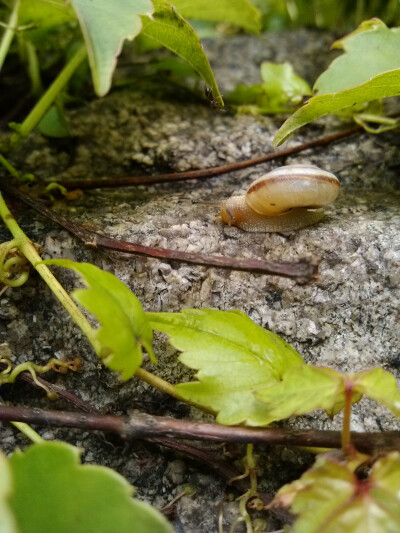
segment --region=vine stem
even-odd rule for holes
[[[18,129],[17,133],[12,136],[11,141],[12,146],[18,145],[21,141],[24,138],[32,131],[42,118],[54,101],[86,56],[86,49],[83,44],[62,70],[25,119]]]
[[[96,332],[65,290],[48,268],[42,261],[31,240],[26,236],[9,210],[0,191],[0,215],[7,227],[14,237],[18,244],[18,247],[42,278],[85,335],[96,352],[100,354],[100,346],[96,338]],[[176,391],[174,386],[163,380],[142,369],[138,369],[137,373],[138,377],[156,387],[160,390],[176,398],[180,399]]]
[[[217,415],[216,411],[213,410],[191,401],[183,398],[179,394],[175,386],[169,383],[164,380],[140,367],[135,373],[136,377],[169,395],[178,400],[195,407],[206,413]]]
[[[99,347],[98,342],[95,337],[95,331],[85,317],[72,300],[68,294],[51,272],[47,266],[42,263],[42,260],[32,242],[21,229],[8,208],[1,193],[0,194],[0,215],[7,227],[18,243],[18,247],[52,291],[56,297],[84,333],[97,353]]]
[[[18,421],[41,425],[56,427],[69,427],[89,431],[100,431],[117,434],[128,440],[170,438],[168,439],[203,440],[215,442],[260,443],[272,445],[297,446],[312,446],[328,448],[341,448],[341,436],[339,431],[313,430],[308,430],[289,428],[256,428],[241,426],[225,426],[220,424],[169,418],[134,412],[128,417],[64,411],[49,411],[40,409],[0,405],[0,421]],[[351,433],[351,440],[356,449],[361,452],[371,454],[388,450],[398,450],[400,446],[400,431],[389,431],[387,432]]]
[[[15,0],[13,8],[9,19],[8,24],[0,44],[0,72],[2,68],[9,50],[12,40],[14,36],[18,20],[18,13],[20,4],[20,0]]]

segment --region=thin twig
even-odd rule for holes
[[[204,169],[183,172],[171,173],[148,176],[113,178],[79,179],[58,182],[68,189],[84,189],[105,188],[163,183],[195,179],[206,179],[264,163],[273,160],[278,160],[293,155],[311,148],[320,147],[343,139],[363,129],[359,126],[358,126],[327,136],[320,138],[282,150],[276,151],[256,158],[221,166]]]
[[[43,385],[51,392],[55,393],[61,398],[78,409],[84,412],[91,413],[97,413],[98,411],[87,403],[82,400],[74,394],[66,390],[59,386],[49,382],[38,376],[36,376],[36,380]],[[32,376],[29,372],[25,371],[20,373],[16,379],[21,380],[37,388],[37,386]],[[6,363],[0,363],[0,371],[6,369],[7,365]]]
[[[229,483],[231,479],[237,477],[239,473],[237,469],[224,459],[216,451],[205,450],[181,441],[164,437],[158,437],[146,439],[155,444],[175,451],[183,454],[191,459],[204,464],[217,473],[225,482]],[[81,411],[86,413],[97,414],[101,414],[97,409],[77,396],[73,393],[45,380],[37,375],[37,381],[44,385],[52,392],[56,392],[58,396]],[[25,381],[35,388],[38,387],[29,372],[22,372],[18,375],[17,380]],[[243,492],[247,491],[248,485],[247,480],[240,480],[230,483],[237,489]],[[6,363],[0,363],[0,371],[7,367]],[[119,436],[124,440],[124,435]]]
[[[254,259],[245,259],[186,252],[162,248],[146,246],[111,238],[89,230],[64,217],[48,207],[41,201],[35,199],[14,187],[5,178],[0,178],[0,189],[13,196],[65,229],[81,241],[87,246],[95,248],[103,248],[131,254],[140,255],[166,260],[226,269],[244,271],[261,274],[275,275],[293,279],[299,283],[307,283],[316,277],[318,268],[319,260],[315,258],[299,260],[297,263],[273,261],[265,261]]]
[[[341,435],[339,431],[303,430],[283,428],[264,428],[232,427],[211,423],[202,423],[195,421],[179,420],[139,413],[132,414],[129,418],[105,415],[85,414],[63,411],[50,411],[20,407],[0,405],[0,421],[19,421],[31,424],[65,427],[71,427],[88,431],[103,431],[117,434],[126,440],[143,439],[165,437],[220,442],[262,443],[264,444],[302,446],[324,448],[341,448]],[[391,432],[351,433],[351,440],[354,446],[361,452],[372,453],[377,450],[400,449],[400,431]]]

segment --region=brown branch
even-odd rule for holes
[[[127,440],[144,439],[164,437],[221,442],[261,443],[263,444],[301,446],[325,448],[341,448],[341,435],[339,431],[301,430],[282,428],[268,428],[264,429],[243,427],[232,427],[211,423],[203,423],[162,417],[139,413],[132,415],[128,418],[114,416],[93,414],[84,414],[62,411],[52,411],[0,405],[0,421],[18,421],[33,424],[63,427],[70,427],[90,431],[103,431],[117,434]],[[391,449],[400,449],[400,431],[395,431],[381,433],[351,433],[351,439],[353,444],[359,451],[367,453]]]
[[[316,277],[319,261],[315,259],[301,259],[297,263],[273,261],[266,261],[254,259],[244,259],[221,256],[217,256],[146,246],[111,238],[89,230],[64,217],[48,207],[41,201],[35,199],[12,186],[4,178],[0,178],[0,189],[13,196],[65,229],[88,246],[96,248],[103,248],[138,255],[162,259],[168,261],[174,261],[210,267],[243,271],[261,274],[275,275],[293,279],[299,283],[307,283]]]
[[[258,165],[270,161],[284,158],[312,148],[324,146],[333,142],[341,140],[363,129],[359,126],[354,127],[338,133],[320,138],[283,150],[276,151],[259,157],[227,165],[191,171],[133,177],[84,179],[63,181],[58,182],[68,189],[82,189],[105,188],[163,183],[195,179],[203,179],[212,178],[219,175]]]
[[[66,390],[59,386],[49,382],[38,376],[36,376],[37,381],[45,386],[50,392],[54,392],[61,398],[83,412],[93,413],[97,413],[98,411],[80,398],[74,394]],[[34,380],[29,372],[25,371],[20,373],[17,377],[17,379],[25,382],[35,387],[38,387]],[[0,363],[0,371],[7,369],[7,363]]]

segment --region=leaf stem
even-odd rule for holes
[[[9,210],[0,191],[0,215],[7,227],[14,237],[16,245],[33,266],[55,295],[60,302],[83,332],[96,352],[100,354],[100,347],[96,337],[96,332],[65,290],[43,262],[32,242],[21,229]],[[174,386],[141,368],[136,371],[136,376],[173,397],[185,401],[178,394]],[[207,412],[211,412],[195,404],[191,404]]]
[[[20,174],[16,168],[10,163],[9,162],[5,157],[0,154],[0,164],[3,165],[10,174],[17,179],[19,179],[20,175]]]
[[[0,71],[1,71],[10,47],[12,40],[14,36],[18,20],[18,15],[20,0],[15,0],[14,5],[8,23],[7,27],[5,31],[1,40],[0,47]]]
[[[82,45],[66,65],[37,103],[21,125],[11,139],[11,145],[14,146],[18,145],[36,126],[69,80],[86,56],[86,49],[84,45]]]
[[[352,401],[352,397],[353,389],[352,384],[345,383],[345,400],[343,420],[343,425],[341,435],[341,446],[344,453],[348,453],[351,440],[350,429],[351,415]]]
[[[46,441],[32,428],[32,427],[25,423],[21,422],[17,422],[11,421],[11,424],[15,427],[28,438],[34,443],[39,444]]]
[[[95,331],[87,320],[58,281],[53,275],[47,266],[42,263],[42,260],[32,242],[21,229],[9,210],[0,192],[0,215],[9,230],[17,241],[19,249],[33,266],[52,291],[59,301],[71,316],[86,336],[97,353],[98,343],[95,337]]]
[[[166,381],[159,377],[149,372],[142,368],[137,368],[139,369],[135,372],[135,376],[147,383],[167,394],[178,400],[195,407],[199,409],[204,412],[215,415],[217,413],[212,410],[183,398],[178,393],[175,386]]]

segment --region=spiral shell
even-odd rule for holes
[[[250,185],[246,195],[233,197],[224,202],[221,209],[221,217],[224,222],[230,225],[234,225],[246,231],[261,231],[265,232],[288,231],[316,223],[323,217],[323,213],[308,210],[314,208],[318,208],[333,202],[339,194],[340,186],[339,181],[335,175],[312,165],[289,165],[277,168],[262,176]]]

